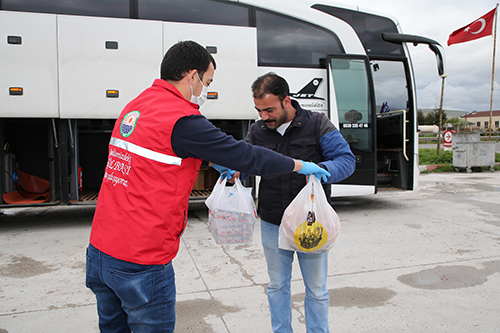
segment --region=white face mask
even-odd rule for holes
[[[199,96],[194,96],[193,93],[193,89],[191,84],[191,94],[192,92],[191,98],[191,102],[199,105],[200,106],[207,100],[208,96],[208,89],[207,87],[203,85],[203,83],[200,78],[198,74],[197,72],[197,76],[202,86],[202,90]]]

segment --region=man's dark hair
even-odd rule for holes
[[[267,94],[272,94],[277,96],[281,102],[289,95],[289,87],[287,81],[273,72],[269,72],[257,78],[253,83],[251,88],[255,99],[259,99],[263,98]]]
[[[211,54],[201,45],[193,41],[180,41],[169,49],[162,60],[161,67],[161,79],[166,80],[178,81],[182,79],[189,70],[196,69],[201,79],[204,73],[208,70],[210,63],[212,63],[215,70],[216,66],[215,61]]]

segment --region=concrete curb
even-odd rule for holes
[[[419,170],[420,172],[425,171],[432,171],[436,169],[437,167],[442,166],[451,166],[451,164],[435,164],[433,165],[419,165]]]
[[[435,164],[431,165],[419,165],[419,170],[420,172],[425,171],[434,171],[437,167],[444,166],[452,166],[452,164]],[[495,165],[496,166],[500,166],[500,162],[496,162]]]

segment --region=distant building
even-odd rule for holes
[[[471,124],[478,130],[488,130],[490,126],[490,111],[474,111],[460,117],[466,120]],[[500,126],[500,110],[495,110],[497,111],[492,111],[492,130],[498,130]]]
[[[444,113],[445,112],[448,119],[454,118],[458,118],[470,112],[469,111],[457,110],[455,110],[443,109]],[[419,109],[423,114],[425,116],[431,112],[435,110],[434,109],[430,109],[429,108],[425,109]]]

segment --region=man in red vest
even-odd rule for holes
[[[209,52],[200,45],[192,41],[183,41],[172,46],[166,54],[161,65],[161,77],[126,106],[116,121],[109,145],[109,155],[94,217],[87,255],[86,285],[96,294],[100,332],[173,332],[175,323],[175,285],[172,261],[178,251],[180,239],[187,222],[189,196],[197,177],[202,160],[211,161],[219,172],[231,175],[236,169],[248,174],[264,175],[297,172],[326,178],[330,173],[314,164],[290,158],[261,147],[256,147],[228,136],[210,123],[199,111],[199,106],[206,98],[206,89],[213,80],[216,64]]]

